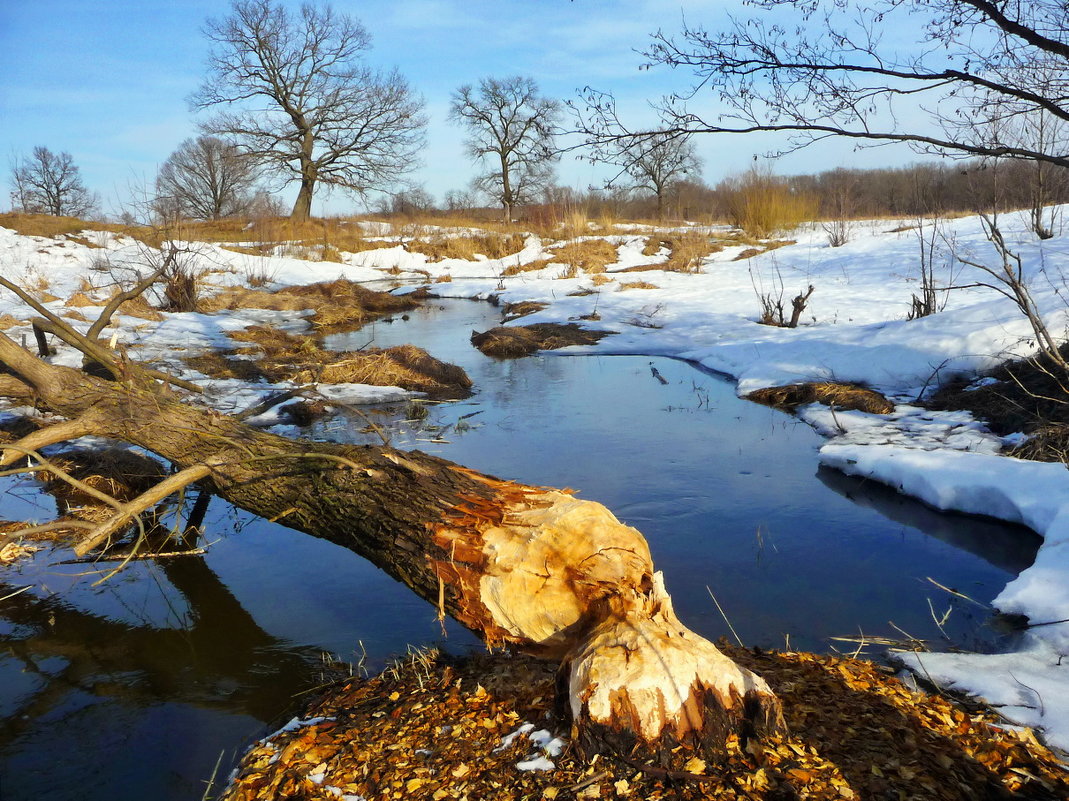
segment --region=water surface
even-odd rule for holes
[[[469,334],[497,323],[497,311],[487,304],[438,301],[401,319],[331,340],[337,348],[414,342],[468,370],[478,391],[463,402],[405,405],[322,421],[304,433],[342,441],[374,441],[367,419],[385,424],[395,446],[420,448],[506,479],[579,489],[581,496],[603,502],[646,535],[683,621],[710,638],[732,635],[709,595],[713,592],[735,630],[748,644],[821,650],[856,646],[827,638],[839,635],[913,636],[983,649],[996,644],[982,606],[959,602],[940,631],[931,609],[941,617],[950,600],[928,577],[986,603],[1032,559],[1039,539],[1022,529],[968,517],[940,514],[885,488],[816,467],[820,437],[788,415],[736,399],[732,384],[682,362],[642,357],[543,356],[515,361],[488,360],[469,345]],[[206,556],[134,565],[99,588],[93,566],[51,564],[63,556],[48,554],[0,576],[0,596],[32,582],[41,586],[0,604],[0,798],[146,799],[200,799],[218,760],[222,777],[245,745],[284,722],[323,673],[323,654],[373,670],[411,645],[441,644],[459,652],[479,643],[451,621],[442,629],[432,607],[351,552],[215,502],[209,514]],[[9,479],[0,486],[0,518],[45,518],[55,507],[29,483]]]

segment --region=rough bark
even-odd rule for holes
[[[417,451],[296,441],[250,427],[229,416],[193,407],[162,391],[146,377],[112,382],[68,368],[48,365],[0,334],[0,393],[36,404],[102,436],[141,446],[183,468],[210,465],[208,488],[239,507],[345,547],[365,557],[480,636],[492,647],[509,646],[562,662],[562,679],[581,742],[589,748],[646,746],[660,752],[685,739],[716,748],[728,732],[772,729],[782,725],[778,701],[761,678],[738,666],[678,621],[641,533],[619,522],[605,506],[560,491],[499,480]]]

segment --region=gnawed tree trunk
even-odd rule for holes
[[[20,449],[8,446],[0,463],[11,463],[33,447],[88,433],[127,442],[157,453],[184,471],[206,465],[210,472],[202,483],[228,501],[254,513],[343,546],[368,559],[483,638],[490,647],[509,646],[562,662],[562,685],[581,741],[588,749],[645,747],[663,753],[683,740],[716,750],[732,730],[744,736],[783,725],[778,701],[761,678],[737,665],[679,622],[640,532],[619,522],[605,507],[566,492],[502,481],[420,452],[291,440],[244,425],[235,418],[185,404],[131,364],[127,381],[107,381],[70,368],[48,365],[0,333],[0,394],[36,405],[69,419],[53,440],[43,431],[25,438]]]

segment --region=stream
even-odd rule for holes
[[[933,646],[988,650],[1003,646],[984,606],[1033,559],[1040,539],[1026,529],[976,518],[939,513],[881,486],[816,467],[821,437],[789,415],[737,399],[732,383],[686,363],[661,358],[546,355],[506,362],[485,358],[467,342],[471,332],[497,325],[500,311],[483,302],[432,300],[405,321],[381,322],[328,341],[338,349],[413,343],[468,370],[477,391],[468,399],[448,403],[404,403],[336,415],[292,434],[355,442],[375,441],[374,421],[399,448],[419,448],[504,479],[577,489],[644,533],[682,621],[709,638],[739,636],[747,645],[881,655],[882,646],[829,638],[921,638]],[[64,556],[46,551],[0,574],[0,597],[31,583],[38,587],[0,602],[0,800],[40,798],[193,800],[202,798],[215,771],[217,788],[247,744],[287,722],[311,688],[338,669],[374,671],[411,646],[437,645],[458,653],[481,644],[452,621],[441,627],[431,606],[349,551],[273,524],[214,500],[206,522],[206,555],[134,564],[98,588],[95,566],[54,564]],[[24,478],[0,481],[0,519],[39,519],[51,516],[55,503]],[[978,603],[955,599],[928,579],[967,595]]]

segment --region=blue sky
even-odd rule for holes
[[[203,78],[207,42],[200,31],[207,16],[225,16],[230,3],[195,0],[0,0],[0,145],[0,208],[7,208],[9,161],[39,145],[72,153],[88,186],[101,194],[106,212],[114,214],[141,188],[151,185],[158,167],[183,139],[196,134],[196,117],[185,102]],[[397,66],[426,101],[430,121],[424,167],[413,178],[440,200],[446,190],[465,187],[476,170],[462,151],[463,134],[446,120],[450,95],[459,86],[486,76],[526,75],[535,78],[545,95],[566,99],[587,85],[616,93],[621,108],[635,116],[645,114],[646,101],[687,85],[687,75],[667,70],[641,70],[640,50],[654,30],[677,31],[683,18],[712,27],[728,13],[742,10],[740,0],[496,0],[336,0],[334,8],[358,17],[374,38],[369,60],[382,68]],[[855,152],[849,143],[837,143],[782,160],[777,171],[793,174],[843,166],[878,166],[915,160],[910,154],[885,150]],[[774,144],[769,139],[706,136],[697,143],[705,164],[703,176],[710,183],[742,170]],[[581,189],[598,180],[600,173],[588,165],[567,159],[560,167],[560,183]],[[313,213],[348,211],[359,205],[346,195],[317,200]]]

